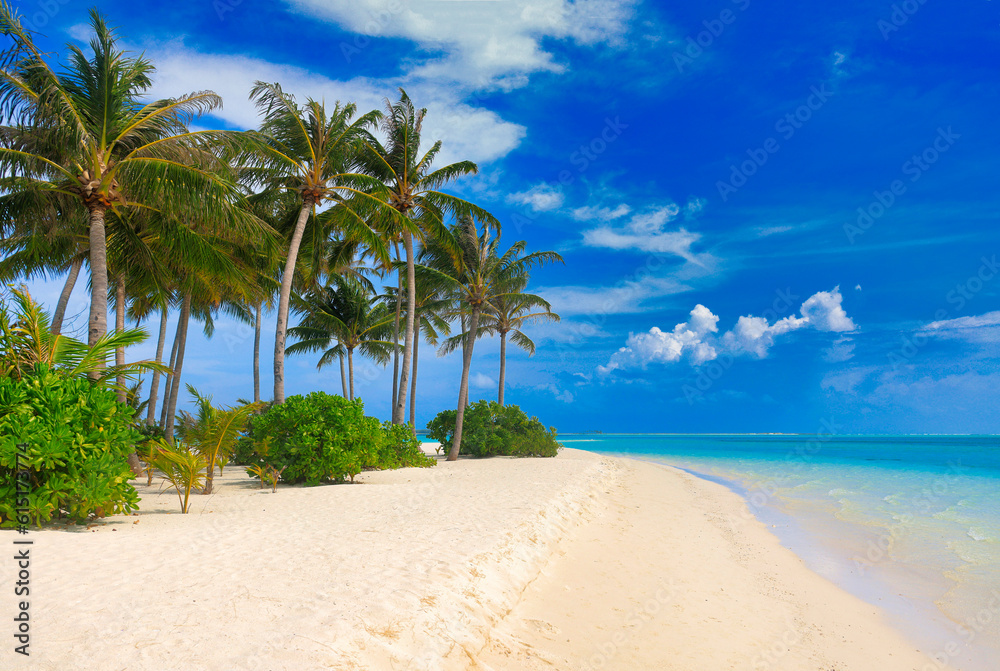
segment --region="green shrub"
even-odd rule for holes
[[[251,417],[249,432],[240,440],[234,456],[247,467],[252,476],[258,466],[269,466],[280,471],[282,482],[315,484],[352,479],[363,470],[433,465],[433,460],[423,455],[408,426],[394,426],[365,415],[361,399],[350,401],[340,396],[315,391],[307,396],[294,396],[258,415]]]
[[[39,525],[55,516],[65,516],[75,521],[85,521],[88,517],[130,512],[138,507],[138,496],[129,481],[132,477],[127,458],[142,437],[134,427],[131,408],[117,402],[114,390],[94,385],[83,377],[69,378],[53,373],[46,364],[35,364],[32,374],[16,379],[0,376],[0,520],[3,526],[14,526],[16,518],[16,486],[17,468],[28,471],[30,522]],[[22,456],[18,459],[19,444],[26,444]]]
[[[463,417],[463,433],[460,453],[480,457],[493,456],[554,457],[561,446],[556,441],[555,427],[549,427],[548,432],[536,416],[530,418],[516,405],[501,405],[494,401],[481,400],[468,406]],[[456,411],[448,410],[440,413],[428,423],[429,437],[440,442],[445,453],[450,450],[456,422]]]

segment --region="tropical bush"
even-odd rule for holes
[[[344,482],[364,470],[433,465],[434,461],[423,454],[408,426],[392,425],[364,415],[363,402],[315,391],[307,396],[294,396],[258,415],[251,417],[247,435],[241,438],[236,456],[248,467],[248,474],[258,478],[261,471],[257,467],[268,466],[281,473],[281,482],[314,484],[325,482]]]
[[[138,507],[138,496],[129,482],[133,475],[127,458],[141,437],[133,423],[131,409],[117,401],[115,392],[81,377],[65,377],[50,370],[47,364],[36,364],[29,375],[0,377],[0,518],[4,526],[13,526],[16,513],[16,479],[18,470],[28,471],[28,513],[31,523],[38,525],[58,516],[84,522],[88,517],[130,512]]]
[[[494,401],[481,400],[468,406],[464,415],[461,453],[479,457],[495,456],[554,457],[561,446],[556,441],[556,432],[554,426],[548,429],[535,417],[529,418],[517,405],[502,405]],[[456,411],[448,410],[440,413],[428,423],[429,437],[439,442],[446,452],[451,449],[456,420]]]

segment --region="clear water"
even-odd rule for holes
[[[964,671],[1000,670],[1000,436],[685,435],[561,434],[558,440],[568,447],[665,463],[724,484],[745,497],[752,512],[768,526],[815,571],[884,610],[892,622],[934,658]]]

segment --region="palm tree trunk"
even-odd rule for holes
[[[78,257],[71,264],[69,273],[57,303],[50,330],[55,335],[60,333],[69,299],[82,267],[83,259]]]
[[[153,371],[151,381],[150,396],[147,405],[147,409],[146,426],[153,426],[155,419],[155,409],[157,400],[160,375],[158,371]],[[161,363],[167,328],[168,310],[164,308],[161,314],[160,326],[155,359],[156,363]]]
[[[344,357],[342,353],[339,356],[340,363],[340,367],[342,386],[342,394],[344,398],[348,398],[348,386],[346,374],[345,370],[345,366]]]
[[[88,345],[93,346],[107,331],[107,299],[108,283],[105,224],[104,220],[105,207],[100,205],[90,207],[89,218],[89,237],[90,265],[92,278],[91,283],[91,302],[88,321]]]
[[[500,406],[504,405],[505,372],[506,332],[502,331],[500,334],[500,362],[499,383],[498,402]]]
[[[409,231],[405,231],[403,236],[406,255],[407,285],[407,312],[397,401],[393,413],[393,424],[403,424],[406,409],[407,383],[411,364],[412,352],[412,343],[414,336],[414,312],[413,307],[416,303],[415,269],[413,255],[413,242],[412,235]]]
[[[354,400],[355,393],[354,392],[354,380],[353,357],[353,349],[349,348],[348,351],[348,364],[350,387],[350,400]]]
[[[121,334],[125,329],[125,284],[123,274],[118,274],[115,280],[116,286],[115,302],[116,318],[116,331]],[[116,380],[118,386],[117,393],[117,400],[121,403],[126,403],[127,397],[125,386],[126,380],[125,376],[119,375]],[[118,347],[115,351],[116,366],[124,366],[125,362],[125,358],[124,347]]]
[[[189,290],[184,296],[180,312],[178,337],[179,341],[176,356],[176,362],[174,370],[174,377],[164,429],[165,437],[169,444],[173,445],[173,429],[176,409],[179,392],[179,384],[182,371],[188,324],[191,308],[192,296]]]
[[[470,320],[470,325],[467,345],[463,350],[463,367],[456,418],[455,430],[450,451],[447,457],[448,462],[457,460],[460,451],[464,414],[468,400],[468,389],[473,350],[477,333],[479,317],[479,309],[474,307]]]
[[[304,200],[289,246],[288,254],[282,278],[278,308],[274,354],[274,393],[273,402],[278,405],[285,401],[284,383],[284,364],[286,333],[289,312],[290,296],[299,249],[303,236],[305,226],[312,208],[313,203],[308,200]]]
[[[176,356],[180,334],[180,320],[178,324],[173,341],[168,367],[170,371],[167,375],[165,381],[164,396],[159,424],[161,428],[165,426],[166,416],[169,400],[173,390],[174,368],[176,361]]]
[[[402,274],[397,270],[397,289],[393,330],[393,341],[394,345],[393,356],[393,377],[391,403],[393,415],[393,421],[395,421],[395,409],[397,402],[399,367],[399,327],[402,303]],[[398,243],[394,243],[397,263],[400,259],[399,248]]]
[[[254,345],[253,354],[254,400],[255,404],[260,401],[260,370],[259,361],[261,330],[262,306],[262,302],[258,302],[256,305]]]
[[[418,349],[420,338],[420,330],[419,332],[420,319],[419,310],[415,316],[416,329],[413,342],[412,372],[409,403],[409,421],[414,432],[416,431],[415,416],[415,403],[417,383],[418,353]]]

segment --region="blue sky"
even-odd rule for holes
[[[814,431],[827,426],[846,433],[1000,432],[1000,291],[998,197],[1000,5],[986,1],[766,3],[761,0],[657,3],[598,0],[486,1],[179,0],[166,6],[99,1],[130,47],[144,51],[158,67],[154,94],[165,97],[210,88],[224,97],[225,107],[200,127],[250,128],[257,122],[247,95],[254,80],[277,81],[297,96],[356,101],[361,110],[377,108],[401,86],[428,112],[424,138],[444,140],[443,160],[474,159],[481,175],[455,183],[452,190],[488,208],[503,222],[503,240],[561,252],[567,262],[534,272],[532,287],[551,300],[563,322],[529,329],[540,348],[534,358],[509,350],[507,399],[561,430],[703,432]],[[251,335],[245,327],[220,318],[214,339],[193,338],[183,377],[223,403],[251,394]],[[438,359],[428,346],[421,350],[418,425],[454,403],[461,365],[457,355]],[[87,35],[85,6],[56,0],[19,5],[52,52]],[[315,370],[315,359],[295,356],[288,361],[286,392],[339,391],[339,370]],[[473,397],[495,398],[499,345],[481,339],[473,366]],[[387,418],[391,372],[368,367],[358,381],[369,412]],[[263,390],[270,390],[273,314],[265,328]],[[61,281],[31,285],[40,299],[53,306]],[[76,327],[85,325],[87,299],[82,281],[75,294]],[[152,354],[151,342],[134,350],[136,358]]]

